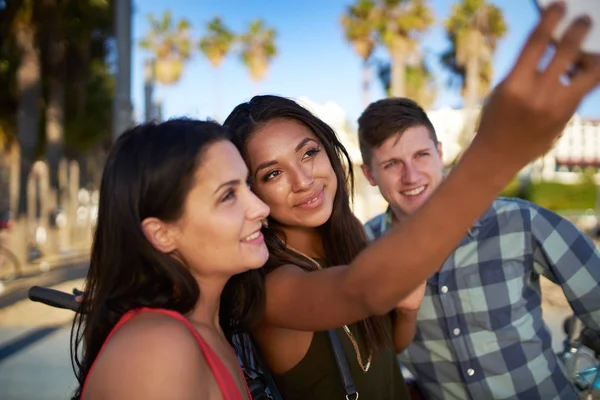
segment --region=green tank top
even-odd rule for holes
[[[328,332],[315,332],[313,339],[305,357],[295,366],[284,374],[274,376],[277,386],[285,400],[344,400],[346,395],[329,338]],[[336,333],[342,346],[351,375],[361,399],[370,400],[395,400],[410,399],[409,393],[400,370],[394,349],[381,350],[373,356],[371,367],[367,373],[363,372],[357,361],[355,352],[349,339],[342,329],[337,329]],[[360,348],[364,350],[364,345],[354,327],[349,326],[357,339]],[[364,361],[367,357],[366,351],[360,350]]]

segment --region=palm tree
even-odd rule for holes
[[[248,32],[240,36],[241,47],[241,57],[243,62],[248,68],[253,81],[258,82],[264,78],[268,70],[269,64],[277,53],[277,48],[275,43],[276,31],[272,28],[267,28],[264,24],[262,20],[256,20],[250,23]]]
[[[406,97],[414,100],[422,107],[426,110],[434,103],[437,95],[437,88],[435,80],[432,74],[424,60],[420,60],[419,62],[413,65],[408,65],[405,70],[406,84]],[[378,66],[378,76],[386,94],[389,96],[391,92],[391,66],[389,62],[380,62]]]
[[[207,58],[217,72],[222,62],[230,51],[234,43],[236,36],[224,25],[219,17],[214,17],[207,25],[208,34],[200,39],[199,46],[200,50]],[[220,90],[218,77],[215,81],[216,115],[218,119],[220,104]]]
[[[40,117],[41,77],[41,66],[39,50],[36,40],[37,28],[34,19],[34,6],[32,1],[23,1],[15,19],[13,32],[20,55],[20,61],[16,72],[17,94],[17,138],[20,148],[20,169],[19,200],[17,213],[19,217],[24,216],[27,211],[27,200],[28,196],[27,183],[35,159],[38,142],[39,123]]]
[[[418,46],[418,36],[427,30],[433,22],[433,16],[426,0],[381,0],[377,6],[377,23],[380,40],[388,50],[391,58],[391,95],[395,97],[406,97],[406,69],[408,65],[414,65],[418,64],[414,56]]]
[[[446,22],[446,31],[451,43],[451,47],[442,57],[442,63],[461,81],[466,113],[466,120],[459,144],[465,146],[474,135],[476,115],[475,109],[490,90],[493,74],[492,61],[498,40],[506,34],[507,29],[501,9],[484,0],[463,0],[453,6],[453,12]]]
[[[50,188],[54,191],[57,206],[61,206],[62,198],[59,185],[59,164],[63,155],[65,102],[65,87],[66,83],[65,64],[68,36],[67,37],[65,12],[67,3],[57,0],[46,0],[39,5],[43,8],[41,26],[43,34],[41,41],[42,48],[46,50],[47,57],[41,64],[47,63],[48,94],[47,94],[45,127],[46,141],[46,159],[48,163],[49,170]]]
[[[152,54],[151,58],[146,61],[145,88],[146,98],[146,120],[153,114],[150,109],[152,93],[154,83],[157,82],[163,85],[172,85],[179,81],[185,64],[190,57],[192,42],[190,35],[191,25],[187,19],[181,19],[176,22],[173,21],[170,11],[165,11],[160,19],[155,18],[151,15],[147,16],[150,25],[150,29],[147,34],[140,42],[140,47],[148,51]]]
[[[376,34],[375,3],[371,0],[358,0],[355,4],[347,7],[346,13],[342,17],[341,22],[345,32],[346,40],[351,43],[354,49],[361,59],[363,71],[362,84],[362,91],[363,107],[367,107],[370,102],[369,97],[370,76],[369,61],[376,45]]]
[[[208,59],[213,66],[213,67],[218,68],[221,64],[223,60],[230,51],[235,39],[235,35],[224,25],[219,17],[214,17],[207,25],[208,34],[202,38],[199,43],[199,47],[202,52]]]

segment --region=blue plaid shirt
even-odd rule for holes
[[[558,215],[524,200],[499,198],[472,228],[455,251],[445,262],[440,271],[428,280],[425,297],[419,310],[417,331],[413,342],[399,358],[416,377],[427,399],[576,399],[576,391],[565,375],[563,367],[552,349],[551,335],[542,318],[539,274],[561,286],[575,314],[590,328],[600,332],[600,253],[592,241],[572,224]],[[391,229],[392,214],[389,210],[367,222],[364,228],[372,241]]]

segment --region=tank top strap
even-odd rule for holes
[[[144,307],[135,310],[131,310],[124,314],[110,332],[100,350],[98,357],[104,349],[110,339],[118,329],[131,319],[143,313],[157,313],[165,315],[178,320],[185,324],[193,335],[223,395],[224,400],[241,400],[243,399],[232,376],[218,356],[201,336],[188,319],[178,312],[171,310]],[[87,377],[82,392],[82,399],[87,385]],[[95,360],[88,374],[89,377],[96,363]],[[251,399],[249,392],[247,398]]]

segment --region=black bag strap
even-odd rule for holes
[[[346,395],[346,400],[356,400],[359,398],[359,394],[353,382],[346,359],[342,348],[338,338],[335,330],[330,330],[328,331],[330,342],[331,342],[337,365],[341,377],[343,382]]]

